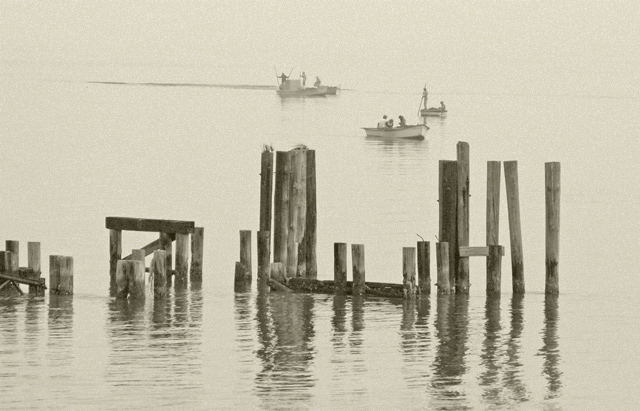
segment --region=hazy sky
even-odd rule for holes
[[[21,73],[16,68],[27,64],[31,69],[59,64],[93,68],[87,77],[102,80],[168,81],[265,84],[275,84],[274,66],[285,72],[305,70],[310,77],[318,75],[328,83],[340,84],[344,87],[378,90],[412,90],[427,82],[431,88],[444,93],[535,93],[638,96],[640,64],[640,2],[602,1],[567,2],[563,1],[426,1],[191,1],[23,1],[1,0],[0,5],[0,64],[5,67],[1,73]],[[64,72],[48,73],[53,76],[65,76]]]

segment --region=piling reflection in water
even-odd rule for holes
[[[509,392],[510,400],[516,402],[523,402],[529,400],[529,394],[522,377],[523,364],[521,358],[522,335],[524,327],[524,312],[523,308],[524,294],[517,293],[512,295],[511,302],[511,310],[510,331],[507,343],[507,359],[505,373],[505,387]]]
[[[538,354],[544,356],[543,373],[547,380],[547,391],[545,399],[552,399],[560,397],[562,384],[561,379],[562,373],[559,367],[560,358],[557,332],[558,324],[558,295],[550,294],[545,294],[544,322],[544,326],[542,331],[543,345]]]
[[[429,371],[432,355],[430,347],[429,321],[430,305],[431,301],[429,296],[424,296],[418,299],[403,300],[402,307],[402,319],[400,323],[400,343],[403,361],[402,369],[404,378],[408,387],[411,389],[423,390],[428,385]]]
[[[467,349],[468,329],[468,295],[462,294],[452,294],[450,295],[438,295],[437,300],[437,310],[435,322],[435,328],[437,344],[433,366],[432,397],[435,408],[450,407],[457,409],[466,409],[470,408],[466,394],[463,390],[462,379],[467,370],[465,359]]]
[[[313,316],[314,300],[310,295],[291,295],[276,293],[256,295],[256,317],[259,348],[256,353],[261,363],[261,369],[255,376],[255,387],[257,394],[263,401],[265,409],[272,404],[279,404],[283,407],[287,404],[307,400],[312,396],[310,389],[315,383],[310,367],[316,353],[313,341],[315,336]],[[251,327],[251,322],[245,322],[243,318],[251,313],[249,305],[250,294],[237,294],[236,299],[236,324],[246,324]],[[242,353],[247,351],[241,348]]]
[[[480,377],[480,384],[483,389],[482,395],[485,402],[496,405],[503,405],[502,392],[502,385],[500,380],[500,376],[502,365],[500,357],[502,344],[501,338],[500,307],[501,298],[498,293],[497,295],[487,295],[485,305],[485,316],[484,339],[482,344],[481,363],[483,370]]]

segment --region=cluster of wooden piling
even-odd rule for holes
[[[193,221],[164,220],[117,217],[106,217],[106,227],[109,231],[110,245],[110,273],[111,281],[110,286],[111,294],[120,299],[144,299],[147,292],[152,293],[156,299],[166,296],[167,288],[173,284],[177,288],[185,288],[189,283],[202,283],[203,244],[204,232],[204,227],[196,227]],[[131,254],[122,258],[122,230],[127,231],[142,231],[159,233],[159,238],[139,249],[133,249]],[[153,254],[149,268],[145,268],[145,260],[147,256]],[[173,266],[173,241],[176,241],[175,252],[175,270]],[[191,252],[191,264],[189,264],[189,248]],[[147,280],[146,271],[150,273]]]
[[[260,227],[257,238],[258,248],[258,286],[260,290],[300,291],[358,295],[362,294],[411,297],[430,294],[430,242],[421,240],[415,247],[403,247],[403,284],[365,283],[364,244],[352,244],[353,282],[347,282],[347,243],[334,243],[334,281],[317,281],[316,239],[315,152],[304,147],[276,153],[275,198],[272,199],[273,152],[267,149],[262,153]],[[506,251],[499,241],[501,161],[487,161],[486,222],[486,246],[469,246],[470,188],[470,155],[468,142],[457,142],[457,160],[440,160],[439,165],[439,233],[436,245],[437,279],[438,294],[458,293],[468,294],[470,286],[469,257],[486,257],[486,294],[499,294],[501,289],[502,258]],[[558,293],[560,162],[545,163],[546,205],[546,274],[545,289],[547,293]],[[513,293],[522,295],[525,291],[517,161],[504,161],[509,226]],[[240,261],[236,263],[235,282],[237,292],[244,290],[251,284],[251,232],[243,229],[240,233]],[[274,211],[273,263],[269,264],[272,202]]]
[[[41,262],[40,242],[27,242],[28,255],[27,253],[28,267],[19,267],[19,241],[7,240],[5,244],[5,251],[0,251],[0,295],[4,296],[21,295],[25,293],[20,289],[19,284],[24,284],[29,286],[29,294],[43,295],[46,288],[45,279],[41,277]],[[73,289],[71,280],[70,294]],[[57,290],[51,289],[51,293],[57,292]]]
[[[289,151],[277,151],[275,157],[275,189],[273,180],[274,170],[274,154],[272,148],[266,148],[262,153],[261,160],[260,221],[257,235],[258,255],[258,289],[265,290],[270,287],[279,289],[291,278],[302,278],[315,279],[317,275],[316,242],[316,186],[315,151],[300,145]],[[242,291],[250,287],[252,280],[251,247],[251,230],[240,230],[240,261],[236,262],[235,279],[235,290]],[[271,262],[271,253],[273,249],[273,262]]]

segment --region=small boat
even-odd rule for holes
[[[301,81],[298,79],[287,79],[281,84],[277,90],[277,94],[282,97],[320,97],[328,95],[328,86],[310,87],[305,87],[301,85]]]
[[[336,95],[337,93],[338,87],[336,86],[327,86],[327,95]]]
[[[442,107],[431,107],[427,109],[421,109],[420,112],[420,116],[423,117],[445,117],[447,113],[447,112],[446,108]]]
[[[367,137],[375,137],[393,139],[417,139],[421,140],[425,138],[427,131],[430,128],[422,123],[417,125],[409,125],[390,128],[362,128],[365,130]]]

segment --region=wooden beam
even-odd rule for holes
[[[161,250],[161,243],[160,239],[156,239],[156,240],[148,244],[141,249],[145,251],[145,257],[151,254],[155,251],[157,250]],[[121,259],[124,260],[129,260],[133,257],[132,256],[131,254]],[[175,234],[169,234],[169,237],[170,235],[172,241],[175,240]]]
[[[461,257],[483,256],[485,257],[489,256],[489,246],[480,247],[460,246],[459,251]],[[501,255],[504,256],[504,246],[501,251]]]
[[[9,274],[4,273],[0,273],[0,279],[6,280],[9,281],[13,281],[24,284],[33,285],[40,287],[46,288],[46,286],[42,285],[42,284],[39,279],[35,279],[25,278],[20,277]]]
[[[195,225],[194,221],[163,220],[157,219],[148,219],[121,217],[106,217],[106,229],[136,231],[157,232],[187,234],[193,233]]]

